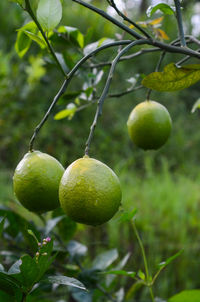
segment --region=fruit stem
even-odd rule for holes
[[[163,60],[166,54],[166,51],[163,51],[160,56],[155,69],[155,72],[158,72],[161,66]],[[150,100],[150,96],[152,91],[152,89],[148,89],[147,92],[146,100],[148,101]]]
[[[29,146],[29,151],[33,151],[33,145],[38,133],[48,118],[51,113],[57,102],[67,89],[68,86],[76,72],[80,67],[82,65],[91,57],[101,51],[108,48],[117,46],[122,45],[126,45],[130,43],[132,41],[128,40],[121,40],[119,41],[112,42],[101,46],[88,54],[79,60],[76,64],[67,75],[67,77],[63,83],[60,89],[54,98],[52,102],[44,116],[40,123],[39,123],[35,129],[30,141]]]
[[[141,250],[143,259],[144,265],[146,276],[146,284],[149,288],[150,293],[152,301],[153,302],[155,302],[155,300],[153,292],[152,285],[149,281],[150,281],[151,277],[149,273],[148,265],[145,251],[143,243],[140,237],[134,221],[133,219],[132,221],[132,226],[137,239]]]
[[[143,39],[139,40],[130,42],[127,46],[122,49],[115,58],[112,63],[111,66],[103,91],[98,101],[97,107],[94,119],[92,124],[90,128],[90,132],[88,138],[86,142],[85,153],[85,155],[89,155],[89,152],[91,143],[94,133],[95,128],[97,124],[98,119],[102,114],[102,112],[104,101],[108,93],[113,76],[116,66],[121,57],[131,48],[137,45],[147,44],[146,43],[151,40],[146,39]]]

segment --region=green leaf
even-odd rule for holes
[[[21,273],[20,272],[20,266],[22,263],[21,259],[18,260],[9,268],[8,273],[9,275],[13,275]]]
[[[179,90],[190,87],[190,86],[194,84],[200,80],[200,64],[186,65],[178,68],[174,63],[170,63],[170,64],[164,67],[164,71],[162,72],[154,72],[145,77],[142,82],[143,85],[148,88],[159,91],[174,91]]]
[[[65,276],[49,276],[47,280],[51,283],[55,284],[64,285],[65,285],[78,288],[84,290],[86,290],[86,288],[83,283],[82,283],[78,280],[74,278],[70,278]]]
[[[77,109],[76,105],[74,103],[70,103],[69,105],[68,103],[67,109],[62,110],[55,115],[54,118],[56,120],[58,120],[68,117],[69,120],[72,119]]]
[[[30,32],[27,30],[23,30],[23,31],[29,38],[37,43],[42,49],[46,48],[46,44],[43,38],[42,38],[35,34]]]
[[[35,56],[31,56],[30,55],[29,60],[30,65],[25,68],[26,74],[27,72],[28,77],[27,79],[28,83],[33,85],[39,81],[41,77],[45,76],[46,70],[44,66],[45,63],[43,59],[39,56],[33,57]]]
[[[11,276],[7,275],[7,273],[0,272],[0,290],[1,290],[9,294],[9,295],[16,296],[20,291],[20,283]]]
[[[60,0],[40,0],[38,6],[37,13],[37,17],[39,22],[46,31],[49,31],[53,29],[58,25],[61,20],[62,16],[62,6]]]
[[[46,235],[51,232],[52,229],[64,218],[65,218],[65,215],[61,215],[63,216],[56,217],[52,219],[48,220],[48,221],[45,228],[45,233]]]
[[[118,253],[116,249],[113,249],[106,252],[102,253],[95,258],[93,262],[93,269],[102,270],[104,270],[112,264],[118,257]]]
[[[168,300],[168,302],[199,302],[200,300],[200,290],[185,290],[187,291],[183,291],[175,295]]]
[[[170,257],[166,260],[163,262],[162,262],[158,265],[160,269],[165,267],[178,257],[183,253],[183,250],[181,250],[174,255]]]
[[[20,4],[18,5],[22,5],[24,1],[25,0],[9,0],[10,2],[14,2]]]
[[[74,240],[71,240],[68,245],[67,248],[67,249],[69,253],[72,258],[79,258],[85,256],[87,252],[87,247],[84,245]]]
[[[77,224],[72,219],[65,215],[62,209],[61,208],[57,208],[59,209],[54,210],[53,217],[63,217],[64,214],[64,218],[60,220],[57,224],[57,227],[59,231],[59,235],[60,235],[63,241],[68,241],[72,238],[75,233],[77,228]]]
[[[88,99],[92,93],[94,89],[93,87],[89,87],[85,90],[84,91],[84,92],[86,95]]]
[[[58,28],[58,32],[60,33],[67,34],[68,38],[70,39],[72,38],[78,45],[79,46],[82,48],[84,47],[84,35],[79,31],[80,30],[74,27],[65,26],[61,26]]]
[[[129,300],[134,297],[137,292],[139,291],[142,286],[144,286],[144,282],[142,281],[138,281],[134,283],[128,290],[126,294],[126,300]]]
[[[191,113],[193,113],[198,109],[200,109],[200,98],[198,98],[196,102],[194,104],[192,108]]]
[[[149,6],[149,7],[146,12],[147,16],[150,17],[156,12],[159,10],[163,13],[167,15],[173,15],[175,11],[175,8],[172,6],[168,5],[164,3],[159,3],[161,4],[158,4],[154,6]]]
[[[70,100],[75,98],[79,96],[83,91],[84,90],[81,90],[77,91],[70,91],[72,92],[68,91],[70,92],[64,94],[62,98],[62,99],[66,100]]]
[[[137,209],[135,208],[131,211],[127,212],[123,212],[119,220],[120,222],[124,222],[131,221],[133,219],[134,219],[135,216],[137,212]]]
[[[35,241],[35,242],[37,245],[37,247],[39,242],[36,236],[32,230],[30,229],[28,229],[27,232],[30,236],[32,236]]]
[[[128,277],[134,278],[136,274],[135,272],[131,272],[123,270],[110,270],[112,271],[108,271],[104,272],[104,274],[119,275],[130,276]]]
[[[126,264],[128,260],[130,257],[130,253],[127,253],[124,257],[113,269],[113,270],[118,271],[118,270],[122,270],[122,269]],[[110,275],[108,276],[107,277],[106,284],[109,286],[113,281],[115,279],[116,275]]]
[[[140,279],[144,281],[145,281],[146,277],[144,273],[140,270],[139,270],[137,274]]]
[[[36,263],[35,260],[28,255],[23,255],[25,256],[21,257],[22,264],[20,266],[20,270],[21,272],[23,285],[28,289],[32,288],[32,287],[36,282],[38,278],[38,274],[39,274],[38,268]]]
[[[17,39],[15,45],[15,49],[18,55],[22,58],[26,53],[30,47],[31,43],[31,40],[29,36],[26,35],[24,31],[27,31],[32,33],[36,33],[37,29],[37,28],[34,22],[32,21],[31,21],[19,29],[17,35]]]

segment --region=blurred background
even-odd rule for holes
[[[123,211],[129,211],[138,208],[137,220],[138,228],[144,243],[150,263],[150,270],[154,271],[157,264],[184,247],[184,254],[164,271],[155,286],[157,295],[164,298],[184,289],[198,288],[200,284],[199,277],[200,223],[200,116],[198,111],[192,114],[191,109],[199,97],[199,83],[187,89],[171,93],[152,92],[151,99],[160,102],[168,108],[173,121],[173,129],[170,139],[159,151],[151,151],[145,152],[137,148],[130,142],[127,132],[126,123],[130,112],[136,104],[144,101],[147,93],[146,89],[140,89],[122,97],[108,98],[105,102],[102,116],[97,126],[91,148],[91,156],[101,160],[112,168],[120,178],[123,194]],[[13,200],[16,204],[12,189],[12,175],[17,164],[28,150],[29,141],[35,127],[39,123],[63,81],[62,76],[45,50],[40,50],[36,43],[32,43],[31,48],[21,59],[18,55],[15,48],[17,29],[30,20],[15,3],[4,0],[0,2],[0,167],[0,204],[13,206]],[[76,98],[74,92],[84,90],[92,73],[86,64],[81,73],[76,75],[69,87],[69,94],[59,102],[36,140],[35,149],[48,153],[55,157],[66,167],[72,162],[83,155],[86,141],[96,108],[95,104],[87,107],[69,118],[55,120],[54,116],[66,107],[68,103],[74,103]],[[76,239],[89,247],[91,260],[97,252],[116,247],[121,257],[130,251],[132,255],[128,263],[129,270],[136,270],[142,267],[142,260],[137,242],[129,223],[119,222],[119,212],[110,222],[96,229],[79,225],[75,235]],[[78,28],[85,38],[85,45],[106,38],[114,39],[123,33],[92,12],[68,0],[63,0],[64,13],[61,24]],[[136,82],[136,86],[140,84],[142,76],[154,71],[160,53],[149,53],[131,60],[120,62],[116,70],[110,90],[110,94],[124,91]],[[71,40],[51,38],[57,52],[62,54],[68,69],[72,68],[77,60],[82,57],[82,50]],[[192,33],[199,38],[200,1],[183,1],[184,11],[184,27],[186,33]],[[144,0],[130,1],[121,1],[117,3],[134,20],[142,21],[149,20],[146,14],[148,6],[161,2]],[[165,15],[161,26],[171,41],[177,37],[178,31],[174,16]],[[97,62],[112,60],[117,53],[117,49],[110,49],[97,56]],[[104,66],[101,79],[96,86],[97,96],[101,93],[109,68]],[[171,62],[177,62],[182,56],[174,54],[166,54],[162,67]],[[107,10],[107,1],[91,1],[99,7]],[[82,96],[79,101],[84,104],[91,100]],[[155,19],[163,16],[158,12],[149,19]],[[23,215],[30,215],[19,206],[18,210]],[[189,63],[198,63],[197,59],[191,59]],[[140,295],[142,299],[146,294],[145,289]],[[115,15],[109,8],[107,13]],[[33,6],[38,1],[31,1]],[[169,4],[174,1],[164,1]]]

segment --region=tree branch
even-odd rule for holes
[[[120,62],[125,60],[129,60],[135,58],[137,56],[139,56],[145,53],[147,53],[161,51],[161,49],[159,48],[146,48],[145,50],[145,48],[133,54],[125,56],[122,56],[119,61]],[[101,62],[96,64],[92,64],[88,67],[97,68],[106,66],[110,66],[112,63],[112,61],[107,61],[109,62]]]
[[[73,1],[80,4],[85,7],[86,7],[91,10],[102,16],[109,21],[125,31],[137,39],[143,39],[143,37],[136,32],[132,30],[128,27],[122,23],[113,18],[103,11],[92,5],[87,3],[82,0],[71,0]],[[199,58],[200,58],[200,53],[197,52],[189,48],[185,48],[171,45],[158,41],[149,39],[150,40],[147,39],[148,42],[145,43],[152,46],[158,47],[169,52],[176,53],[184,54]]]
[[[64,70],[57,57],[53,48],[48,40],[48,39],[42,28],[42,27],[38,21],[35,15],[34,14],[30,4],[29,0],[25,0],[25,5],[26,5],[25,9],[33,20],[37,26],[43,37],[51,54],[57,65],[61,71],[64,76],[66,77],[66,74]]]
[[[151,39],[151,36],[141,27],[136,23],[130,19],[119,10],[116,5],[114,1],[115,0],[110,0],[110,4],[115,10],[119,16],[123,18],[123,19],[131,24],[135,27],[146,36],[146,37]]]
[[[157,64],[155,70],[155,72],[158,72],[162,63],[163,60],[166,54],[166,51],[163,51],[160,56]],[[150,98],[150,94],[151,96],[152,89],[148,89],[147,91],[147,95],[146,99],[149,100]]]
[[[148,43],[146,42],[150,40],[145,39],[141,39],[141,40],[131,42],[128,46],[124,47],[118,54],[113,61],[109,72],[105,86],[101,95],[98,101],[98,103],[96,113],[92,124],[90,128],[90,131],[89,136],[86,143],[85,154],[85,155],[89,155],[89,151],[91,142],[93,137],[94,131],[99,117],[102,113],[103,104],[108,92],[113,76],[116,66],[121,56],[123,56],[128,50],[134,46],[143,44]]]
[[[51,104],[40,123],[39,123],[35,129],[30,141],[29,146],[29,150],[32,151],[33,149],[34,142],[39,132],[51,113],[57,102],[60,98],[65,92],[72,78],[81,65],[85,63],[90,57],[107,48],[121,45],[125,45],[130,44],[131,41],[129,40],[121,40],[123,41],[118,41],[109,43],[102,46],[96,49],[87,55],[82,58],[73,68],[67,75],[67,77],[65,81],[63,83],[60,89],[54,98]]]
[[[179,33],[181,44],[182,47],[186,47],[186,43],[184,35],[183,25],[182,20],[182,16],[180,2],[179,0],[174,0],[175,5],[176,9],[176,14],[178,25]]]
[[[192,58],[188,55],[189,56],[186,56],[182,59],[176,63],[176,66],[179,66],[184,63],[190,59]],[[196,50],[199,52],[200,52],[200,49]]]
[[[126,32],[132,35],[134,38],[139,39],[143,39],[143,36],[142,36],[124,24],[120,22],[114,18],[112,17],[102,10],[92,5],[81,0],[71,0],[74,2],[78,3],[83,6],[88,8],[93,11],[102,16],[106,19],[110,21],[112,23],[118,26],[118,27],[122,29]]]
[[[124,91],[119,93],[115,93],[109,94],[108,93],[107,98],[118,98],[133,92],[134,91],[141,89],[145,88],[143,87],[145,86],[141,85],[136,87],[130,88],[128,88],[128,89]]]

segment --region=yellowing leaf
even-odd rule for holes
[[[169,40],[169,38],[167,34],[161,29],[156,29],[157,36],[161,39],[165,40]]]
[[[154,72],[145,77],[142,82],[143,85],[148,88],[159,91],[174,91],[184,89],[189,87],[194,84],[198,81],[200,80],[200,64],[198,64],[186,65],[179,68],[173,63],[171,63],[166,66],[165,67],[163,72]]]
[[[160,17],[158,18],[153,20],[148,23],[151,25],[155,25],[160,24],[163,20],[164,17]]]

